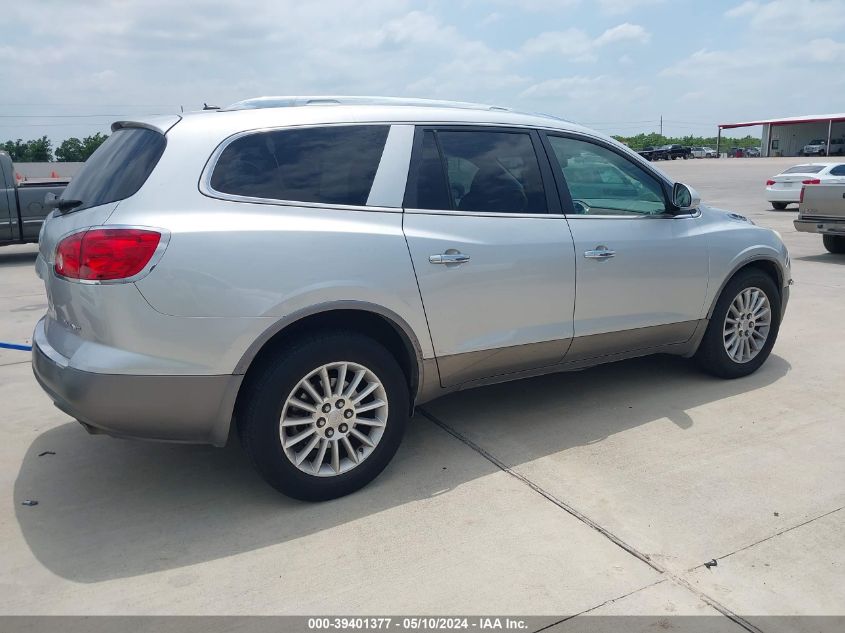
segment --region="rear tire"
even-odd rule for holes
[[[788,205],[788,203],[782,202],[772,202],[772,207],[776,210],[777,210],[781,211],[786,209]]]
[[[353,331],[332,331],[306,335],[284,345],[258,366],[239,402],[237,418],[241,442],[257,470],[270,485],[288,496],[307,501],[322,501],[347,495],[366,485],[382,472],[397,450],[409,418],[409,391],[403,371],[391,353],[375,340]],[[356,398],[374,384],[378,384],[371,392],[356,402]],[[331,386],[326,393],[323,373]],[[359,371],[363,376],[353,386]],[[302,419],[301,425],[288,423]],[[366,444],[361,435],[374,446]]]
[[[823,237],[823,243],[825,247],[830,253],[837,254],[845,254],[845,236],[838,236],[826,234]]]
[[[758,269],[748,268],[739,272],[728,282],[718,300],[703,338],[695,355],[695,360],[701,369],[717,377],[732,379],[749,375],[758,369],[767,359],[776,340],[780,326],[781,301],[777,286],[768,275]]]

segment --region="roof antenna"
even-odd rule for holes
[[[206,103],[203,104],[203,109],[204,111],[211,110],[219,110],[220,106],[209,105]]]

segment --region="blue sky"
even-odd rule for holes
[[[716,123],[768,117],[845,111],[845,0],[429,0],[347,0],[234,2],[230,0],[137,0],[73,2],[68,0],[32,0],[5,7],[0,37],[0,139],[48,135],[55,140],[107,130],[111,119],[200,108],[203,102],[223,105],[248,97],[277,94],[383,94],[486,102],[566,117],[612,134],[655,130],[662,114],[666,134],[715,133]]]

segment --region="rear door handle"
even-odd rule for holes
[[[461,264],[470,261],[470,256],[459,252],[447,252],[442,254],[437,254],[429,256],[429,262],[433,264]]]
[[[600,246],[593,250],[585,251],[584,256],[585,258],[598,259],[606,259],[614,257],[616,254],[616,252],[606,248],[608,247]]]

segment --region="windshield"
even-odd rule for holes
[[[810,142],[809,145],[826,145],[826,140],[822,139],[818,139]]]
[[[96,150],[86,162],[79,174],[73,178],[60,197],[65,200],[78,200],[83,203],[74,209],[76,211],[124,199],[136,193],[147,179],[163,153],[166,143],[165,137],[161,133],[145,128],[124,128],[116,131]]]

